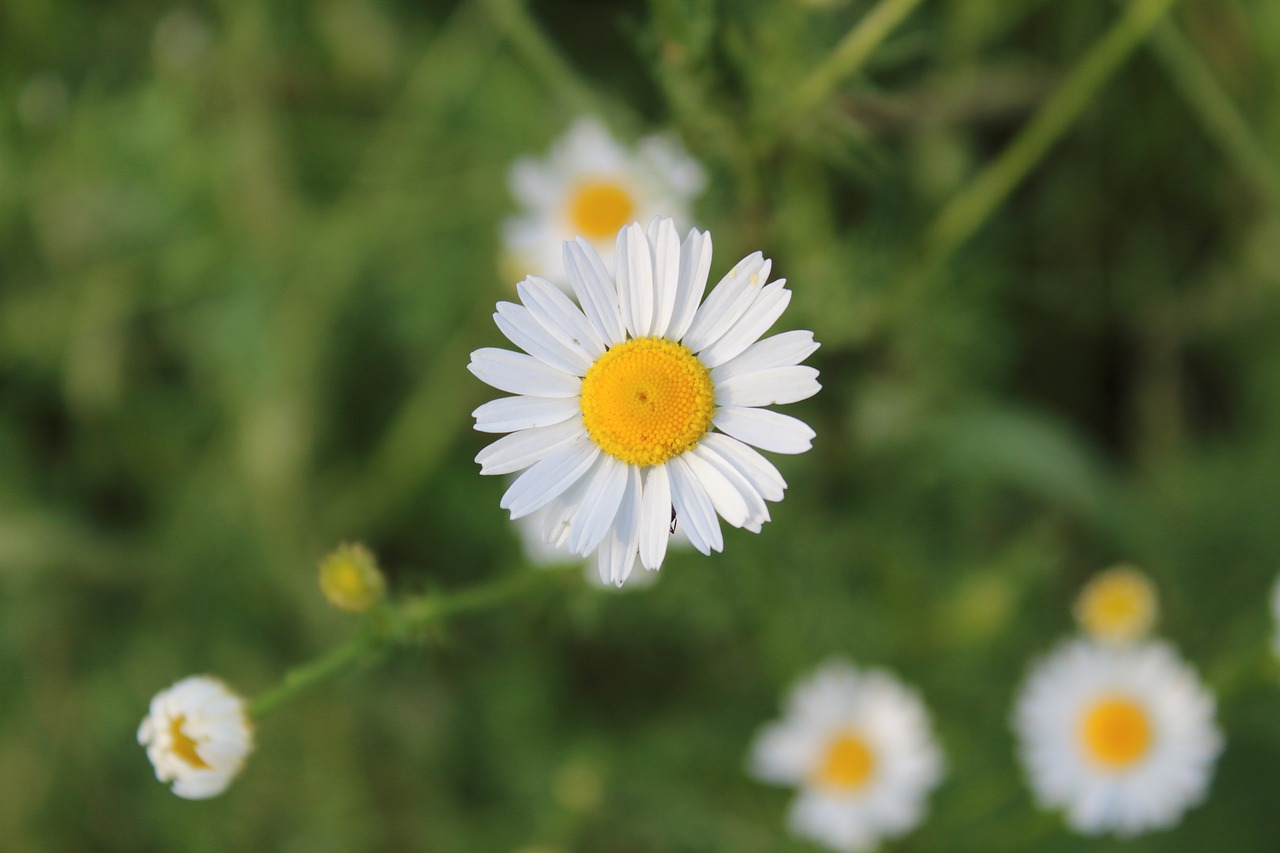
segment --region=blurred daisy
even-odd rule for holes
[[[597,118],[580,118],[553,147],[547,159],[521,158],[512,166],[509,180],[511,191],[524,212],[504,222],[503,234],[507,257],[504,269],[513,267],[550,280],[563,288],[566,284],[560,249],[562,241],[582,236],[601,256],[607,268],[613,269],[615,237],[623,226],[634,221],[646,222],[658,215],[673,217],[679,225],[689,223],[688,204],[705,188],[705,173],[672,135],[649,136],[639,141],[634,152],[620,145]]]
[[[1078,639],[1065,644],[1034,667],[1017,701],[1014,723],[1031,786],[1043,807],[1066,809],[1067,824],[1080,833],[1129,835],[1176,825],[1185,810],[1204,800],[1223,741],[1214,721],[1215,701],[1193,672],[1167,644],[1151,641],[1121,647]]]
[[[1077,623],[1084,632],[1095,639],[1110,642],[1126,642],[1142,639],[1154,625],[1157,612],[1157,599],[1154,586],[1144,574],[1131,566],[1120,565],[1098,574],[1086,584],[1075,603],[1074,612]]]
[[[152,698],[149,713],[138,729],[138,743],[144,747],[160,781],[172,784],[173,793],[187,799],[205,799],[222,793],[239,773],[253,746],[253,731],[244,699],[229,689],[223,682],[209,676],[192,676],[182,680]]]
[[[921,822],[928,793],[941,781],[943,758],[931,734],[928,713],[918,696],[887,673],[873,670],[864,672],[847,663],[832,660],[791,690],[783,719],[765,726],[757,735],[751,749],[749,771],[762,781],[801,789],[790,808],[789,821],[793,833],[840,851],[872,850],[881,838],[901,835]]]
[[[565,266],[581,308],[547,281],[530,276],[517,287],[522,304],[499,302],[495,320],[502,331],[523,353],[488,347],[474,352],[468,368],[484,382],[515,395],[488,402],[473,412],[479,432],[508,433],[476,456],[484,475],[521,471],[500,502],[515,520],[545,509],[542,539],[582,557],[596,552],[601,577],[621,586],[637,557],[646,569],[658,570],[665,555],[673,516],[702,554],[724,548],[718,517],[756,533],[770,517],[765,502],[781,500],[786,485],[776,468],[752,448],[792,454],[809,450],[814,433],[804,422],[760,407],[803,400],[820,390],[815,369],[798,364],[818,347],[809,331],[788,332],[759,341],[785,309],[791,298],[783,279],[767,284],[771,264],[757,252],[737,264],[702,302],[711,258],[710,236],[693,229],[681,245],[671,219],[655,219],[646,233],[637,223],[623,228],[617,238],[618,273],[612,277],[591,245],[582,239],[565,243]]]

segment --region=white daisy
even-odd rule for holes
[[[172,782],[172,792],[185,799],[202,799],[215,796],[223,792],[240,771],[253,746],[253,728],[248,716],[244,699],[229,689],[223,682],[209,676],[191,676],[162,691],[152,699],[147,717],[142,721],[137,734],[139,744],[144,746],[160,782]]]
[[[931,734],[929,716],[920,698],[887,673],[878,670],[862,671],[845,662],[830,661],[791,690],[783,718],[762,728],[751,747],[749,771],[764,782],[797,787],[801,790],[791,805],[789,820],[792,832],[842,852],[873,849],[880,839],[900,835],[915,827],[923,817],[926,798],[943,776],[943,758]]]
[[[1021,746],[1021,756],[1037,798],[1046,808],[1065,808],[1068,825],[1080,833],[1129,835],[1177,824],[1184,811],[1204,799],[1223,740],[1214,722],[1215,701],[1191,669],[1168,644],[1153,641],[1120,646],[1079,639],[1067,642],[1033,668],[1018,699],[1014,722]]]
[[[477,454],[484,475],[522,471],[500,502],[515,520],[547,507],[542,538],[583,557],[597,551],[601,577],[621,586],[638,554],[645,569],[658,570],[665,555],[673,514],[700,553],[723,550],[718,517],[756,533],[770,517],[765,502],[781,500],[786,484],[774,466],[748,445],[783,454],[808,451],[814,432],[799,420],[760,407],[803,400],[820,390],[815,369],[798,364],[818,347],[809,331],[794,331],[759,340],[785,310],[791,295],[782,279],[766,285],[771,263],[756,252],[736,265],[702,302],[711,258],[711,236],[692,229],[681,245],[671,219],[655,219],[646,232],[636,223],[618,232],[616,281],[587,241],[565,242],[565,266],[581,308],[547,281],[530,276],[517,287],[522,304],[500,302],[494,320],[521,353],[489,347],[473,352],[469,369],[487,384],[516,395],[492,401],[473,411],[480,432],[511,433]]]
[[[1077,623],[1084,632],[1095,639],[1108,642],[1123,643],[1140,639],[1149,633],[1155,622],[1158,608],[1155,587],[1145,575],[1134,567],[1122,564],[1102,572],[1091,579],[1081,591],[1073,608]]]
[[[563,288],[566,284],[559,248],[563,240],[582,237],[591,243],[610,269],[613,265],[614,240],[619,230],[631,221],[648,221],[656,216],[669,216],[681,224],[689,222],[688,205],[705,188],[705,172],[672,135],[649,136],[639,141],[633,153],[617,142],[599,119],[588,117],[578,119],[554,146],[545,161],[527,156],[513,164],[509,179],[511,192],[524,211],[504,222],[503,235],[509,262],[503,268],[517,263],[520,269],[550,280]]]

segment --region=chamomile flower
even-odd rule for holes
[[[1150,631],[1155,622],[1157,611],[1157,598],[1154,586],[1145,575],[1132,566],[1119,565],[1098,574],[1084,586],[1075,604],[1074,613],[1077,623],[1085,633],[1097,640],[1121,643],[1140,639]]]
[[[1080,639],[1065,643],[1033,668],[1017,701],[1014,722],[1031,787],[1043,807],[1065,809],[1068,824],[1079,833],[1131,835],[1176,825],[1185,811],[1205,798],[1223,741],[1214,721],[1215,701],[1191,669],[1168,644],[1152,641],[1119,646]]]
[[[219,680],[208,676],[190,676],[159,693],[151,700],[149,713],[138,729],[137,740],[145,749],[160,782],[172,783],[172,793],[187,799],[205,799],[222,793],[239,773],[253,746],[253,728],[247,714],[245,701]]]
[[[820,390],[815,369],[798,364],[818,347],[809,331],[794,331],[759,340],[784,311],[791,298],[783,280],[767,283],[771,263],[756,252],[738,263],[702,302],[711,258],[710,236],[694,229],[681,244],[671,219],[654,219],[647,232],[635,223],[618,232],[616,277],[586,240],[565,243],[565,263],[578,305],[545,280],[529,277],[516,287],[522,304],[499,302],[495,319],[500,329],[523,353],[489,347],[473,352],[469,369],[484,382],[515,395],[488,402],[474,411],[477,431],[509,434],[483,449],[476,458],[484,475],[520,472],[499,503],[515,520],[545,509],[543,539],[583,557],[596,552],[601,577],[621,586],[637,558],[646,569],[658,570],[666,553],[673,513],[703,555],[724,548],[719,519],[757,533],[770,517],[765,501],[780,501],[786,485],[776,468],[752,447],[780,453],[808,451],[814,432],[800,420],[761,407],[803,400]]]
[[[688,223],[688,207],[705,185],[704,171],[672,135],[656,135],[641,139],[633,152],[616,141],[598,118],[579,118],[554,146],[546,159],[523,157],[512,166],[509,179],[511,192],[523,211],[503,224],[503,235],[508,261],[503,268],[519,263],[521,269],[565,287],[567,283],[559,249],[562,241],[579,236],[590,242],[610,269],[613,265],[614,241],[619,229],[633,221],[645,222],[658,215],[673,217],[678,223]]]
[[[929,716],[919,697],[887,673],[875,670],[863,671],[845,662],[831,661],[793,687],[782,720],[767,724],[757,735],[750,751],[749,772],[763,781],[800,789],[790,808],[789,821],[793,833],[841,852],[873,849],[880,839],[901,835],[916,826],[923,817],[927,796],[942,778],[943,758],[931,734]]]

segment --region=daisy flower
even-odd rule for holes
[[[247,714],[245,700],[216,678],[191,675],[155,696],[137,734],[139,744],[144,746],[160,782],[172,783],[172,793],[187,799],[205,799],[222,793],[239,773],[253,746],[253,728]]]
[[[767,284],[771,263],[756,252],[738,263],[702,302],[711,258],[711,236],[693,229],[681,244],[671,219],[654,219],[647,232],[635,223],[618,232],[616,277],[585,239],[565,243],[565,266],[579,306],[545,280],[529,277],[516,287],[522,304],[499,302],[495,319],[503,334],[524,352],[485,347],[472,353],[469,369],[484,382],[515,395],[488,402],[474,411],[477,431],[508,434],[477,454],[482,475],[521,472],[499,502],[515,521],[545,508],[542,539],[584,557],[596,552],[601,578],[621,586],[637,558],[647,570],[657,570],[663,562],[674,518],[703,555],[724,548],[719,519],[757,533],[770,517],[765,501],[780,501],[786,484],[775,467],[752,447],[791,455],[809,450],[814,432],[799,420],[760,407],[803,400],[820,390],[815,369],[798,364],[818,347],[809,331],[793,331],[758,340],[783,313],[791,297],[783,279]]]
[[[1084,586],[1074,606],[1074,615],[1081,630],[1095,639],[1108,642],[1127,642],[1141,639],[1152,629],[1157,615],[1157,598],[1154,586],[1145,575],[1132,566],[1120,565],[1098,574]]]
[[[590,242],[610,269],[613,265],[614,239],[621,228],[632,221],[645,222],[658,215],[673,217],[680,224],[688,221],[688,205],[705,187],[704,171],[671,134],[644,137],[632,152],[617,142],[598,118],[586,117],[578,119],[553,147],[547,159],[521,158],[512,166],[509,178],[510,190],[523,211],[503,224],[503,235],[507,258],[504,269],[513,265],[565,287],[566,283],[559,247],[562,241],[579,236]]]
[[[929,715],[918,696],[884,671],[863,671],[843,661],[831,661],[792,688],[783,719],[766,725],[757,735],[750,750],[749,771],[762,781],[801,789],[790,807],[789,822],[793,833],[841,852],[873,849],[880,839],[902,835],[922,821],[926,797],[941,779],[944,761],[931,733]]]
[[[1014,724],[1021,746],[1021,756],[1037,799],[1046,808],[1064,808],[1068,825],[1080,833],[1130,835],[1176,825],[1185,811],[1204,799],[1223,740],[1214,722],[1215,702],[1191,668],[1165,643],[1150,641],[1129,645],[1106,644],[1080,639],[1067,642],[1033,668],[1017,701]]]

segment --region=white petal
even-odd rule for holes
[[[708,368],[713,368],[740,354],[774,324],[785,310],[793,294],[785,288],[785,279],[781,279],[764,288],[748,309],[720,338],[704,348],[699,354],[700,359]]]
[[[773,464],[754,449],[729,436],[713,432],[705,435],[699,445],[717,453],[732,465],[750,481],[755,489],[768,501],[782,501],[786,487],[786,482]]]
[[[638,525],[642,489],[639,471],[635,466],[627,465],[627,484],[615,520],[601,544],[598,554],[598,565],[602,581],[621,587],[631,572],[636,560],[638,544]]]
[[[720,281],[695,314],[688,331],[682,338],[682,342],[695,353],[717,340],[742,316],[755,300],[765,285],[771,266],[771,261],[764,259],[760,252],[755,252],[742,260]]]
[[[783,333],[758,341],[734,358],[712,369],[712,379],[717,383],[734,377],[742,373],[748,373],[775,367],[797,365],[819,348],[819,344],[814,341],[812,332],[805,330],[796,330]]]
[[[747,521],[750,513],[743,497],[728,479],[711,464],[691,453],[687,453],[679,457],[680,462],[687,466],[692,475],[704,488],[716,512],[734,527],[742,527]]]
[[[652,245],[654,306],[650,334],[663,337],[670,324],[678,292],[680,273],[680,242],[672,219],[664,218],[655,220],[650,226],[649,239]]]
[[[567,542],[572,521],[581,505],[586,490],[588,477],[580,478],[570,487],[543,509],[541,519],[540,535],[543,541],[556,549],[564,549],[564,553],[572,557],[567,550]]]
[[[525,306],[507,302],[499,302],[494,316],[495,322],[504,335],[519,348],[549,365],[567,373],[583,376],[592,362],[574,352],[536,321]]]
[[[493,442],[478,453],[474,460],[481,465],[481,474],[489,475],[506,474],[521,470],[537,462],[551,451],[575,438],[583,432],[580,421],[569,419],[551,426],[518,430]]]
[[[689,329],[704,293],[712,257],[712,243],[710,234],[691,229],[680,249],[679,274],[676,295],[671,320],[665,331],[655,331],[655,334],[662,335],[672,340],[681,340]]]
[[[759,533],[762,525],[771,519],[764,497],[751,481],[727,460],[701,442],[691,450],[687,456],[709,466],[725,479],[740,496],[746,508],[747,514],[744,521],[740,526],[752,532]]]
[[[798,419],[765,409],[753,408],[725,407],[717,409],[713,417],[713,424],[722,431],[746,443],[768,451],[787,454],[796,454],[805,452],[811,448],[811,441],[815,434],[813,430]]]
[[[609,273],[595,248],[583,238],[577,238],[576,242],[565,241],[563,256],[564,266],[571,286],[587,318],[607,345],[615,344],[624,340],[625,332],[616,289]]]
[[[482,405],[471,413],[476,420],[475,429],[480,432],[499,433],[554,425],[575,416],[580,410],[578,398],[551,398],[524,396],[498,398]]]
[[[665,555],[670,536],[670,527],[672,508],[669,479],[665,465],[657,465],[650,468],[644,480],[639,520],[639,553],[644,569],[655,570],[660,567]]]
[[[649,242],[639,225],[634,223],[623,228],[619,233],[615,258],[618,295],[625,324],[633,337],[649,336],[653,318],[653,268]]]
[[[709,496],[685,463],[678,456],[666,462],[671,482],[672,502],[677,514],[677,524],[685,524],[685,530],[692,544],[703,554],[709,555],[712,550],[723,551],[723,539],[714,507]]]
[[[571,486],[589,469],[601,451],[586,435],[571,443],[555,450],[521,474],[506,491],[500,502],[501,507],[509,510],[511,519],[515,520],[536,511],[549,503]]]
[[[553,331],[557,330],[567,338],[572,348],[580,350],[585,357],[592,361],[605,351],[604,340],[586,318],[582,311],[557,287],[550,282],[532,275],[517,285],[517,292],[535,320],[546,329]]]
[[[728,406],[753,407],[792,403],[809,398],[820,390],[822,386],[817,382],[818,370],[805,366],[787,366],[741,374],[717,384],[715,388],[715,400],[717,405]]]
[[[581,380],[575,376],[557,369],[529,355],[496,348],[483,348],[472,353],[468,369],[484,382],[498,389],[509,393],[543,397],[577,397],[581,389]]]
[[[627,483],[627,464],[603,452],[594,464],[580,509],[573,520],[568,543],[571,551],[580,556],[586,556],[598,546],[614,521]]]

